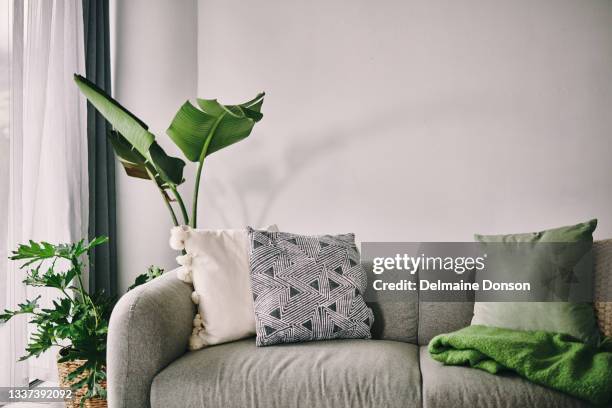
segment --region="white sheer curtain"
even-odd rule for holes
[[[19,131],[12,134],[13,154],[11,158],[13,173],[10,195],[13,204],[9,218],[13,224],[12,235],[9,245],[15,246],[18,242],[30,239],[54,242],[72,242],[87,237],[88,199],[86,105],[73,81],[73,73],[84,73],[84,46],[82,8],[82,0],[14,0],[14,7],[24,7],[24,40],[21,72],[23,76],[22,94],[17,90],[12,102],[21,105],[22,113],[13,118],[12,128]],[[57,370],[55,361],[57,350],[53,350],[43,357],[29,360],[29,379],[56,380]],[[43,295],[42,304],[52,301],[54,294],[48,290],[36,291],[27,288],[27,297],[32,298],[39,294]],[[18,275],[13,264],[11,274]],[[22,349],[14,352],[23,353]]]
[[[23,7],[11,1],[8,5],[8,48],[9,52],[7,65],[9,70],[9,107],[8,112],[3,112],[9,119],[9,144],[2,153],[8,171],[2,192],[7,198],[8,211],[2,214],[6,218],[3,223],[2,249],[3,259],[0,259],[0,271],[4,276],[0,289],[4,292],[5,303],[0,306],[13,309],[25,298],[25,288],[21,282],[22,278],[22,273],[11,265],[5,257],[21,229],[20,190],[13,187],[21,184],[21,166],[15,166],[14,157],[21,157],[22,141],[21,133],[22,113],[23,33]],[[28,363],[17,361],[26,343],[26,316],[18,316],[5,325],[0,326],[0,342],[6,347],[0,347],[0,386],[22,386],[28,384]]]

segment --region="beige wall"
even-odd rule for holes
[[[542,0],[394,1],[318,0],[303,2],[276,0],[249,1],[221,0],[159,1],[120,1],[117,27],[116,96],[162,134],[182,100],[197,95],[231,102],[246,100],[260,90],[266,90],[265,117],[248,140],[211,156],[203,178],[200,223],[210,228],[277,223],[282,229],[306,233],[354,231],[360,240],[470,240],[473,233],[521,232],[600,217],[597,237],[612,237],[612,114],[612,3],[608,1]],[[150,263],[172,265],[172,253],[167,247],[168,217],[152,186],[121,176],[118,184],[122,286]]]

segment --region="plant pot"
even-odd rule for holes
[[[75,379],[71,381],[67,380],[67,376],[82,365],[86,360],[75,360],[62,363],[58,362],[59,382],[60,387],[69,387],[74,383],[82,379],[84,375],[80,375]],[[66,408],[79,408],[81,397],[87,392],[87,385],[73,393],[73,398],[66,401]],[[107,400],[98,398],[91,399],[88,399],[84,402],[83,407],[88,408],[108,408]],[[104,382],[102,387],[106,388],[106,382]],[[58,355],[58,360],[61,356],[61,351]]]

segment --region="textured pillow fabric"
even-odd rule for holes
[[[474,314],[471,324],[523,330],[542,330],[552,332],[565,333],[587,342],[596,342],[599,336],[592,304],[588,303],[553,302],[478,302],[478,296],[474,308]],[[591,245],[593,241],[592,235],[597,225],[597,220],[593,220],[583,223],[534,233],[499,235],[474,235],[477,241],[485,243],[507,243],[511,245],[517,243],[544,243],[583,242]],[[575,262],[574,255],[570,253],[566,258],[567,263]],[[532,270],[537,274],[538,270],[535,266]],[[565,290],[570,291],[568,281]],[[564,282],[560,279],[556,282]]]
[[[500,235],[485,235],[475,234],[475,240],[479,242],[491,243],[492,242],[515,243],[532,243],[536,242],[549,243],[577,242],[582,241],[593,242],[592,235],[596,228],[597,224],[597,218],[586,222],[574,225],[561,227],[537,232]]]
[[[248,235],[246,229],[231,229],[211,230],[193,229],[186,227],[177,227],[181,230],[173,235],[173,247],[186,250],[186,254],[179,256],[176,260],[183,266],[177,275],[184,281],[193,283],[192,301],[198,305],[198,312],[194,319],[194,327],[190,342],[190,349],[195,350],[203,347],[232,341],[255,335],[255,323],[250,283]],[[268,230],[278,230],[274,225]]]
[[[360,262],[360,256],[356,247],[353,234],[337,235],[307,236],[281,232],[268,232],[249,229],[251,278],[257,337],[256,346],[265,346],[273,344],[345,338],[371,338],[370,330],[373,322],[373,314],[361,295],[366,289],[366,274]]]

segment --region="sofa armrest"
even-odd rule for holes
[[[153,377],[169,364],[185,353],[191,332],[195,309],[190,297],[192,290],[191,286],[179,280],[176,276],[176,271],[171,271],[127,293],[119,300],[112,313],[109,327],[107,353],[107,365],[108,403],[110,408],[148,408],[150,404],[150,389]]]

